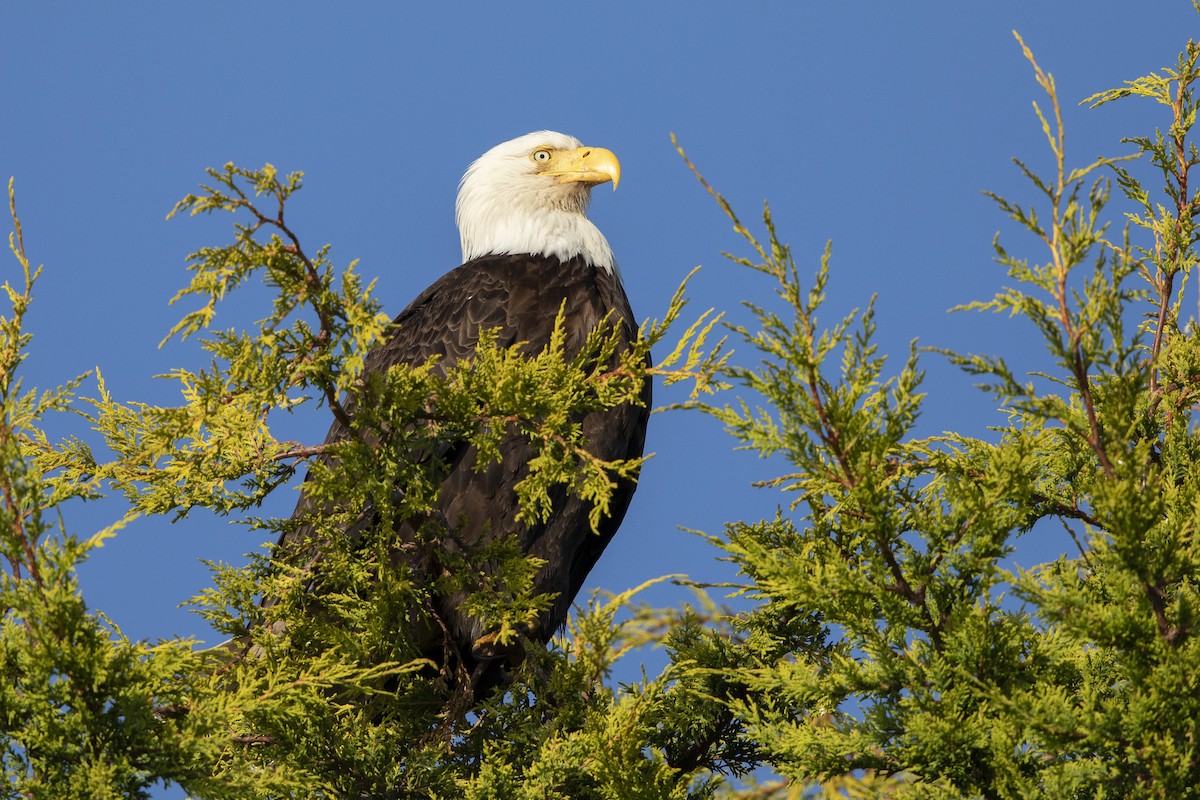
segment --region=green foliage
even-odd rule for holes
[[[579,421],[584,412],[638,402],[651,372],[667,381],[691,381],[694,396],[714,392],[726,355],[708,341],[720,315],[701,314],[652,371],[645,366],[650,347],[663,345],[686,304],[682,284],[661,322],[647,323],[629,352],[605,329],[593,333],[578,355],[568,359],[561,328],[543,352],[528,359],[484,336],[475,358],[438,375],[426,364],[363,377],[363,356],[389,324],[353,264],[339,270],[324,246],[311,258],[285,220],[286,203],[301,186],[299,173],[281,178],[271,166],[253,172],[227,165],[199,195],[188,195],[175,211],[233,214],[234,240],[191,255],[192,280],[174,301],[199,300],[170,333],[199,339],[211,362],[199,371],[177,369],[165,377],[181,389],[177,406],[156,406],[114,399],[97,370],[95,397],[80,397],[84,376],[48,392],[23,391],[16,375],[30,337],[21,326],[38,271],[30,268],[14,206],[12,248],[24,273],[20,288],[5,284],[12,312],[0,319],[1,540],[8,567],[0,576],[4,613],[0,635],[6,778],[10,794],[61,798],[144,797],[156,782],[176,782],[195,797],[507,797],[506,784],[521,783],[524,796],[616,797],[635,784],[648,796],[688,797],[706,791],[702,758],[680,769],[644,744],[667,720],[672,674],[619,690],[606,685],[614,660],[650,637],[642,631],[655,616],[644,609],[619,622],[636,589],[593,607],[573,622],[574,635],[529,658],[508,692],[481,705],[449,663],[429,658],[434,596],[464,592],[464,605],[485,622],[500,647],[511,643],[553,597],[531,595],[536,562],[508,541],[441,555],[446,576],[429,585],[394,557],[393,521],[431,519],[447,442],[470,442],[486,464],[514,431],[528,438],[535,454],[518,492],[522,517],[545,519],[553,492],[571,491],[593,502],[592,526],[607,512],[617,478],[636,477],[642,459],[607,462],[588,454]],[[308,509],[295,520],[248,519],[255,528],[279,534],[304,523],[317,530],[322,565],[259,556],[243,567],[213,564],[214,586],[195,600],[197,611],[234,642],[206,651],[189,641],[131,642],[106,617],[86,607],[74,571],[90,550],[135,516],[186,514],[197,506],[226,514],[248,511],[306,465]],[[331,446],[277,441],[271,431],[272,416],[312,400],[325,403],[351,436]],[[86,538],[51,526],[59,504],[113,493],[125,498],[128,510],[113,527]],[[275,293],[270,310],[249,330],[214,328],[222,300],[253,280]],[[70,412],[90,431],[53,443],[42,422],[52,412]],[[421,528],[414,546],[433,547],[439,526]]]
[[[737,523],[712,540],[738,565],[757,610],[739,623],[744,638],[725,659],[723,700],[777,771],[795,782],[761,789],[774,797],[816,779],[846,796],[1028,798],[1032,797],[1197,797],[1200,773],[1195,701],[1200,658],[1196,637],[1198,435],[1193,415],[1200,337],[1183,310],[1184,288],[1196,260],[1199,196],[1187,181],[1200,156],[1191,141],[1200,45],[1190,42],[1174,68],[1088,99],[1098,105],[1131,96],[1147,96],[1172,109],[1168,132],[1130,139],[1139,153],[1070,169],[1055,84],[1021,43],[1054,113],[1034,110],[1050,146],[1054,168],[1047,180],[1018,160],[1037,197],[1029,206],[992,195],[1000,210],[1045,247],[1045,257],[1032,261],[996,244],[997,259],[1013,282],[992,299],[961,307],[1024,317],[1039,331],[1055,366],[1024,379],[1000,357],[941,351],[1001,401],[1006,421],[989,441],[954,433],[925,438],[914,433],[922,399],[916,350],[891,374],[875,346],[872,304],[824,329],[816,323],[829,275],[828,248],[807,292],[766,211],[764,246],[709,187],[754,253],[734,260],[769,277],[782,311],[751,303],[758,329],[736,329],[761,360],[755,367],[727,369],[732,380],[762,399],[763,405],[701,405],[748,448],[786,458],[792,471],[768,483],[787,493],[792,513],[755,524]],[[1009,560],[1024,534],[1063,537],[1063,556],[1050,563],[1021,570]],[[1136,246],[1128,228],[1114,240],[1106,228],[1109,183],[1096,170],[1109,168],[1135,210],[1125,217],[1146,243]],[[1166,203],[1155,203],[1125,160],[1146,154],[1165,180]],[[778,621],[807,619],[807,634],[788,645]]]

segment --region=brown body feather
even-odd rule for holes
[[[474,259],[448,273],[417,297],[394,321],[390,336],[366,356],[365,372],[384,371],[396,364],[421,365],[436,355],[438,372],[473,356],[481,330],[495,330],[501,347],[521,344],[526,354],[537,354],[549,343],[560,308],[564,312],[567,358],[577,355],[591,332],[602,323],[615,325],[624,348],[636,337],[637,324],[619,279],[611,271],[596,268],[577,257],[561,263],[557,258],[527,255],[493,255]],[[526,438],[515,432],[506,438],[500,461],[477,471],[475,450],[463,443],[449,443],[444,452],[448,473],[440,488],[439,517],[448,527],[444,546],[472,548],[497,535],[518,542],[523,551],[546,562],[536,576],[534,594],[555,594],[555,600],[528,636],[545,643],[562,624],[585,578],[620,525],[636,486],[633,481],[620,481],[597,536],[588,525],[589,503],[559,490],[548,521],[530,524],[517,521],[516,485],[525,475],[533,451]],[[580,421],[589,452],[605,460],[637,458],[642,455],[650,400],[650,382],[646,382],[640,406],[626,405],[607,411],[586,413]],[[477,661],[499,656],[480,649],[481,625],[458,609],[461,594],[438,598],[435,609],[451,635],[465,667],[474,668]],[[280,544],[283,549],[313,544],[311,529],[305,526],[284,536]],[[325,440],[332,443],[348,436],[347,428],[335,421]],[[410,539],[414,532],[405,522],[396,531],[398,542]],[[308,502],[302,497],[295,515],[307,512]],[[477,673],[475,684],[495,684],[495,677],[481,679]]]

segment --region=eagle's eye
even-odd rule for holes
[[[548,163],[551,159],[551,152],[547,149],[540,149],[533,152],[531,156],[532,160],[538,163]]]

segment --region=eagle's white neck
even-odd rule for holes
[[[562,262],[580,256],[595,266],[619,275],[612,250],[606,239],[585,214],[590,195],[588,186],[577,183],[561,184],[545,176],[530,174],[528,158],[523,154],[512,158],[495,148],[473,163],[462,178],[456,204],[456,221],[459,229],[464,262],[484,255],[527,254],[558,257]]]

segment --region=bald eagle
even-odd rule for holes
[[[493,331],[498,344],[534,355],[548,346],[560,310],[564,311],[567,359],[577,355],[596,326],[611,326],[626,349],[639,330],[609,243],[585,213],[593,186],[620,180],[619,160],[607,149],[583,146],[575,137],[543,130],[495,146],[472,163],[461,180],[455,208],[464,261],[424,291],[394,319],[389,334],[365,359],[365,374],[402,364],[420,366],[437,357],[435,372],[441,373],[473,356],[482,330]],[[527,554],[545,562],[534,578],[534,595],[553,595],[553,601],[527,633],[528,640],[546,643],[563,624],[582,583],[620,525],[636,486],[634,480],[620,480],[597,536],[589,526],[590,503],[561,491],[546,522],[518,522],[516,485],[525,475],[534,450],[524,436],[513,430],[506,437],[499,462],[479,466],[475,449],[464,442],[447,444],[443,456],[448,462],[435,516],[445,527],[445,548],[472,548],[505,536]],[[460,608],[466,592],[435,598],[434,608],[444,633],[476,690],[503,682],[497,676],[524,654],[499,648],[481,622]],[[583,414],[578,420],[591,454],[606,461],[642,456],[650,401],[650,381],[646,381],[639,404]],[[312,544],[312,529],[304,526],[282,536],[280,546]],[[394,533],[399,541],[413,539],[416,523],[401,522]],[[347,438],[347,427],[335,421],[325,442]],[[295,517],[311,510],[302,496]]]

